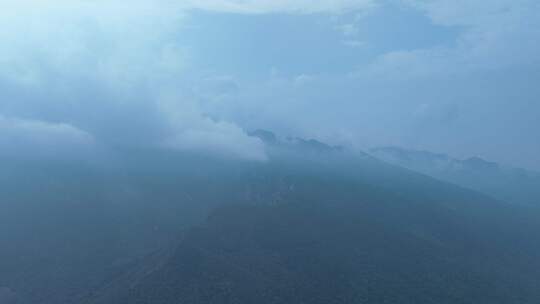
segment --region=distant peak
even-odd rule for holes
[[[484,159],[475,156],[461,161],[469,167],[476,169],[485,170],[490,170],[497,169],[500,167],[497,163],[484,160]]]
[[[277,143],[278,140],[276,136],[273,132],[266,130],[262,129],[258,129],[256,130],[248,133],[249,136],[256,137],[260,139],[264,142],[268,144],[273,144]]]
[[[402,165],[411,166],[430,166],[444,164],[448,164],[452,166],[457,165],[460,170],[466,169],[475,171],[492,170],[496,170],[500,168],[499,163],[488,161],[476,156],[465,159],[461,159],[453,158],[445,154],[437,153],[426,151],[415,150],[392,146],[390,147],[381,147],[373,148],[369,150],[372,155],[381,159],[395,163],[397,162]]]
[[[341,151],[343,150],[343,146],[332,146],[317,140],[313,139],[307,139],[307,140],[299,137],[295,137],[295,138],[290,137],[289,136],[288,141],[293,143],[300,147],[301,148],[305,148],[316,151],[325,152]]]
[[[369,152],[374,155],[386,154],[390,154],[394,157],[397,157],[405,159],[409,159],[413,158],[415,159],[419,158],[423,159],[442,160],[449,160],[451,159],[448,155],[440,153],[436,153],[428,151],[408,149],[400,147],[394,146],[385,146],[383,147],[377,147],[369,149]]]
[[[260,139],[265,143],[269,145],[279,145],[284,147],[288,147],[292,148],[310,150],[308,151],[326,152],[330,152],[343,151],[345,147],[341,146],[333,146],[315,139],[306,139],[299,137],[294,137],[290,136],[285,138],[286,139],[281,139],[272,132],[268,130],[262,129],[256,129],[256,130],[248,132],[248,136],[256,137]]]

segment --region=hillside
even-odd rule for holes
[[[139,267],[150,270],[145,272],[133,271],[119,277],[97,294],[103,295],[88,303],[294,303],[534,303],[540,299],[540,259],[539,214],[531,209],[504,204],[485,196],[365,157],[352,157],[345,154],[313,154],[300,160],[296,153],[276,156],[270,163],[254,167],[249,180],[252,202],[226,204],[214,210],[205,223],[186,231],[173,251],[158,263],[154,260],[139,263]]]
[[[370,149],[370,154],[386,162],[428,175],[438,179],[475,190],[494,197],[500,200],[515,204],[540,205],[540,173],[524,169],[514,168],[485,160],[478,157],[473,157],[466,159],[457,159],[446,155],[423,151],[410,150],[397,147],[383,147]]]

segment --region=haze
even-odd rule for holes
[[[540,129],[539,78],[540,31],[539,4],[535,0],[500,1],[404,1],[351,0],[347,1],[130,1],[15,1],[3,0],[0,15],[0,117],[2,137],[17,136],[22,146],[16,149],[12,142],[0,141],[3,150],[17,149],[32,154],[52,144],[78,154],[91,137],[93,144],[104,146],[163,146],[183,150],[207,150],[228,156],[259,160],[265,160],[263,145],[257,140],[247,137],[245,132],[261,128],[272,130],[280,134],[306,137],[360,149],[378,146],[398,146],[446,153],[458,157],[477,156],[515,166],[540,169],[540,142],[535,131]]]
[[[15,0],[0,0],[0,304],[392,304],[540,304],[540,2],[536,0]]]

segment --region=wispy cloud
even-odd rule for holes
[[[340,13],[352,10],[364,9],[372,5],[376,1],[372,0],[198,0],[196,1],[188,1],[187,7],[225,12],[244,13],[251,14],[274,13]]]
[[[532,0],[499,0],[495,1],[473,0],[454,1],[446,0],[405,0],[403,2],[425,13],[434,24],[447,27],[457,27],[462,28],[462,33],[451,46],[441,46],[410,50],[396,50],[381,55],[372,65],[372,71],[382,74],[403,77],[418,75],[467,73],[475,70],[482,69],[490,70],[520,66],[540,65],[540,57],[534,54],[540,53],[540,20],[538,16],[540,12],[540,2]]]
[[[88,156],[85,152],[92,150],[96,147],[96,142],[92,135],[69,124],[63,123],[54,123],[36,120],[32,120],[0,116],[0,156],[8,156],[12,158],[25,157],[47,157],[64,158],[75,152],[74,155],[79,157],[83,155]]]
[[[259,141],[246,135],[242,129],[269,128],[285,134],[292,134],[359,146],[415,143],[421,148],[438,150],[463,149],[455,154],[493,153],[494,159],[510,153],[509,149],[497,152],[493,147],[519,143],[521,150],[540,151],[539,143],[522,131],[538,128],[537,82],[540,50],[540,4],[533,0],[411,0],[389,1],[370,0],[266,1],[203,0],[199,1],[147,0],[122,1],[118,0],[0,0],[0,115],[26,121],[62,122],[92,135],[95,140],[110,145],[158,146],[181,150],[210,151],[223,156],[260,160],[265,158],[264,147]],[[499,127],[501,119],[507,122],[499,137],[486,140],[486,134]],[[446,110],[445,104],[459,109],[459,118]],[[452,130],[438,121],[452,121]],[[440,134],[447,134],[442,144]],[[429,104],[429,111],[420,109]]]
[[[197,104],[197,100],[190,95],[193,74],[189,70],[189,49],[176,40],[174,35],[182,25],[183,10],[195,6],[164,1],[137,1],[128,3],[121,1],[56,1],[23,0],[8,2],[0,15],[0,83],[14,93],[0,106],[0,113],[29,114],[36,119],[47,118],[71,120],[74,125],[51,125],[21,120],[9,120],[17,129],[40,129],[41,135],[33,139],[43,141],[49,136],[54,140],[57,133],[72,135],[80,124],[103,141],[134,145],[160,145],[165,141],[171,149],[215,151],[219,154],[264,161],[264,146],[256,139],[248,136],[235,123],[209,119]],[[4,137],[3,145],[9,145],[9,141],[17,140],[16,136]],[[28,98],[20,101],[23,90]],[[166,102],[169,111],[162,111]]]

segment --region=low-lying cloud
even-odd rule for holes
[[[3,132],[12,132],[0,142],[3,147],[18,141],[35,141],[42,147],[48,144],[52,146],[65,135],[70,141],[83,136],[77,130],[82,127],[99,141],[111,144],[144,145],[157,145],[182,150],[210,151],[223,155],[258,160],[265,160],[264,146],[257,139],[247,136],[243,130],[231,122],[212,119],[200,109],[191,93],[193,71],[189,71],[189,48],[180,44],[174,35],[182,25],[183,10],[193,6],[177,4],[170,1],[137,1],[128,3],[119,1],[58,1],[53,3],[46,1],[25,0],[9,2],[0,14],[0,86],[4,88],[4,101],[0,106],[0,114],[29,117],[30,120],[2,119]],[[71,124],[48,124],[40,120],[69,121]]]
[[[426,0],[379,1],[375,0],[258,1],[220,0],[183,1],[163,0],[103,0],[89,1],[3,0],[0,15],[0,114],[11,119],[68,125],[91,135],[95,141],[107,146],[148,146],[208,153],[253,160],[266,159],[264,146],[258,139],[247,136],[244,130],[267,128],[282,134],[317,138],[331,143],[366,148],[373,145],[397,145],[445,152],[463,157],[474,155],[525,165],[539,166],[538,152],[540,147],[528,130],[538,129],[537,83],[540,47],[539,4],[533,0]]]
[[[35,120],[29,120],[17,118],[11,118],[0,116],[0,156],[40,158],[60,158],[71,157],[70,154],[81,156],[81,154],[88,156],[87,152],[94,151],[96,143],[92,135],[71,125],[64,123],[53,123]]]

